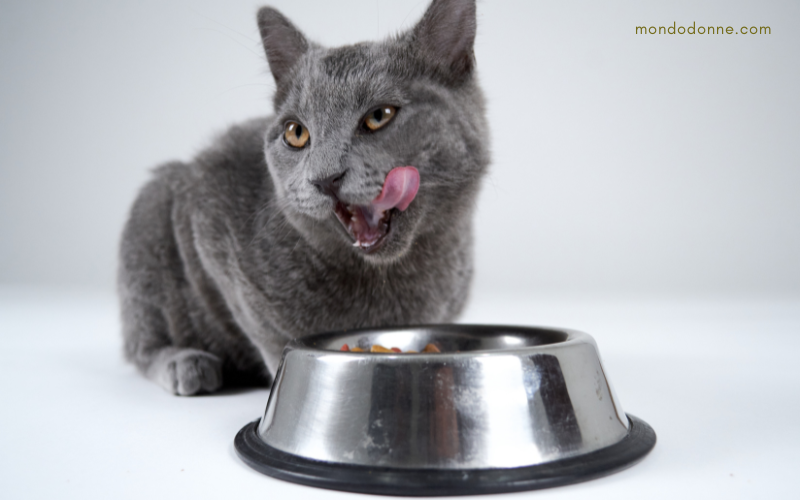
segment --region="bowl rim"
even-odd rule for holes
[[[597,347],[593,337],[586,333],[578,330],[558,327],[465,323],[441,323],[437,324],[403,325],[384,327],[366,327],[343,330],[321,332],[293,339],[285,346],[284,355],[291,351],[306,351],[310,354],[317,354],[345,356],[370,357],[384,359],[400,358],[405,359],[423,359],[448,357],[459,358],[466,358],[478,356],[512,354],[517,353],[538,352],[582,344],[590,344]],[[413,330],[434,330],[444,333],[451,331],[458,333],[506,335],[516,333],[554,333],[566,335],[564,340],[535,345],[528,345],[498,349],[479,349],[457,352],[426,353],[420,352],[411,356],[407,353],[360,352],[344,351],[317,346],[318,343],[342,337],[370,333],[389,333]]]

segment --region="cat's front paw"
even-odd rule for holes
[[[210,393],[219,389],[222,385],[222,361],[216,356],[206,352],[194,349],[183,349],[167,354],[154,368],[153,379],[166,390],[176,395],[189,396],[204,393]]]

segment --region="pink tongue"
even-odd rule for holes
[[[417,194],[420,182],[420,178],[418,170],[412,166],[396,167],[389,172],[386,178],[380,194],[372,201],[371,206],[374,213],[379,213],[393,208],[397,208],[401,211],[405,211]]]

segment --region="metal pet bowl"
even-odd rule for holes
[[[270,476],[307,485],[354,492],[415,496],[475,494],[526,490],[562,485],[599,477],[633,465],[652,449],[657,438],[649,424],[624,413],[605,375],[594,339],[579,331],[505,326],[436,325],[404,328],[369,329],[316,335],[293,341],[284,352],[263,418],[245,426],[235,438],[235,449],[249,466]],[[368,350],[372,344],[421,351],[426,344],[434,343],[442,353],[363,353],[339,351],[344,343]]]

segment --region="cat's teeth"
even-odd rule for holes
[[[367,248],[373,247],[372,246],[376,243],[374,242],[366,242],[358,241],[358,240],[352,244],[354,247]]]

